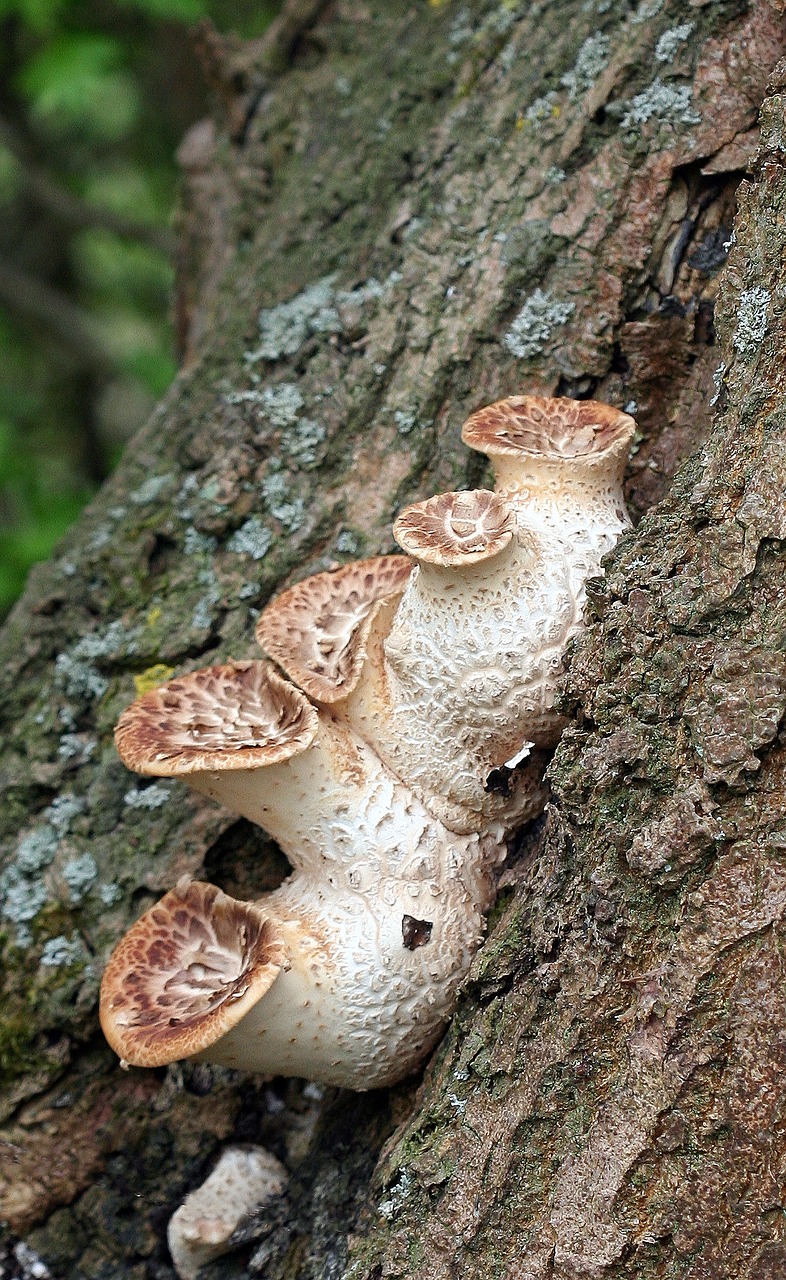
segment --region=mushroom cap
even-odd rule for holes
[[[270,988],[280,972],[288,966],[286,949],[278,927],[259,907],[233,899],[214,886],[184,879],[136,922],[113,951],[101,982],[100,1019],[107,1041],[124,1062],[143,1067],[159,1066],[202,1052],[237,1024]]]
[[[280,594],[263,611],[256,628],[256,638],[263,650],[311,697],[320,702],[334,703],[347,696],[357,685],[365,656],[369,630],[379,604],[402,591],[414,566],[406,556],[391,555],[354,562],[332,572],[324,572],[307,578]]]
[[[316,737],[319,716],[301,692],[280,677],[265,661],[244,661],[206,668],[175,678],[140,697],[122,713],[114,734],[119,755],[128,768],[144,774],[171,777],[197,772],[256,768],[282,761],[305,750]]]
[[[489,456],[515,457],[524,454],[555,461],[568,460],[592,461],[627,448],[636,427],[634,419],[621,411],[601,402],[532,396],[515,396],[480,409],[470,416],[462,430],[462,439],[470,447]]]
[[[406,507],[399,515],[393,527],[394,536],[403,549],[419,560],[439,566],[463,566],[485,561],[499,554],[512,540],[515,524],[513,514],[503,498],[487,489],[446,493]]]

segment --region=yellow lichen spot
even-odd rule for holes
[[[428,0],[429,7],[438,8],[443,7],[444,4],[447,3],[447,0]]]
[[[137,695],[141,696],[162,684],[174,674],[174,669],[164,664],[159,663],[134,676],[134,683]]]
[[[154,606],[148,611],[146,622],[148,626],[153,626],[158,621],[161,616],[162,611],[160,606]]]
[[[523,116],[519,115],[516,119],[515,124],[515,129],[520,130],[524,128],[525,121]]]

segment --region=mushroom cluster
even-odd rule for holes
[[[585,583],[627,524],[620,482],[635,424],[628,415],[597,402],[517,396],[480,410],[466,422],[462,439],[493,462],[496,489],[442,494],[404,509],[393,530],[406,555],[376,557],[306,579],[276,597],[260,617],[256,635],[266,660],[233,662],[183,675],[142,696],[122,714],[115,736],[126,766],[146,775],[178,778],[267,830],[278,842],[293,870],[282,886],[255,902],[239,902],[208,883],[182,881],[132,927],[110,957],[101,989],[101,1021],[108,1040],[124,1062],[146,1067],[194,1057],[269,1075],[292,1075],[362,1090],[390,1084],[412,1072],[439,1037],[481,938],[507,839],[517,825],[543,808],[543,764],[563,725],[552,704],[565,645],[581,624]]]

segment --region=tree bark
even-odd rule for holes
[[[186,364],[170,394],[73,533],[32,581],[0,637],[3,809],[0,1215],[8,1225],[4,1275],[33,1275],[36,1254],[56,1277],[170,1277],[164,1223],[229,1138],[265,1142],[292,1170],[289,1194],[210,1275],[229,1277],[604,1277],[774,1278],[786,1274],[783,924],[786,896],[782,719],[786,708],[786,578],[784,556],[786,281],[785,72],[786,33],[780,4],[601,0],[407,4],[394,0],[339,0],[321,12],[306,2],[301,39],[284,23],[290,67],[227,61],[236,101],[186,148],[179,323]],[[94,1008],[101,967],[122,930],[185,871],[246,897],[272,886],[283,872],[279,855],[259,833],[169,784],[146,784],[124,772],[110,743],[118,711],[165,669],[251,655],[254,614],[280,582],[390,546],[389,522],[402,501],[482,480],[482,466],[457,441],[468,412],[500,396],[527,391],[595,396],[634,411],[642,429],[627,480],[638,529],[623,540],[590,592],[588,630],[571,655],[562,703],[573,719],[551,766],[553,797],[546,817],[521,836],[491,932],[425,1078],[380,1094],[354,1095],[193,1066],[123,1074],[99,1036]]]

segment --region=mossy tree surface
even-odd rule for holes
[[[56,1277],[166,1277],[165,1219],[229,1138],[265,1141],[293,1170],[288,1199],[215,1274],[289,1276],[778,1276],[786,1267],[782,1186],[786,1154],[779,1086],[786,1021],[781,945],[785,891],[781,723],[786,704],[786,585],[783,580],[785,111],[776,74],[755,131],[769,76],[786,48],[783,15],[763,0],[685,5],[676,1],[438,4],[337,0],[293,46],[288,70],[232,73],[223,122],[190,139],[180,307],[186,364],[168,398],[55,559],[37,571],[2,634],[2,772],[3,1113],[0,1206],[20,1275],[35,1249]],[[631,508],[643,518],[591,593],[590,626],[570,665],[563,700],[575,719],[552,764],[554,803],[513,866],[510,891],[424,1084],[362,1098],[247,1080],[202,1068],[121,1074],[98,1034],[94,1007],[101,966],[122,929],[185,871],[249,896],[275,884],[282,864],[258,833],[170,785],[136,780],[118,764],[110,734],[121,707],[168,671],[251,654],[254,614],[281,581],[390,546],[389,522],[401,502],[484,477],[457,437],[467,412],[496,397],[529,390],[588,395],[635,408],[642,429],[628,477]],[[725,275],[739,180],[749,164]]]

